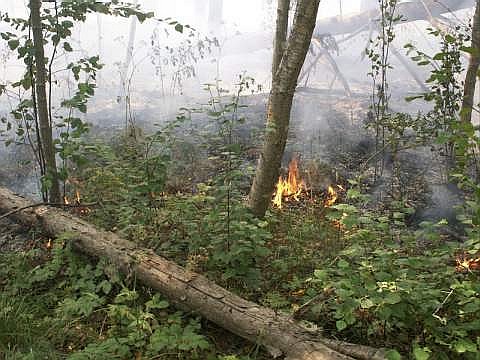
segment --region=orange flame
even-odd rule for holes
[[[470,272],[475,271],[480,271],[480,257],[478,258],[472,258],[467,255],[464,253],[457,256],[456,261],[456,271],[462,273]]]
[[[299,201],[299,197],[306,188],[305,183],[299,178],[298,163],[298,158],[293,158],[289,165],[289,170],[287,179],[285,179],[281,176],[280,176],[276,186],[276,190],[275,195],[272,201],[277,208],[281,209],[283,204],[284,198],[286,202],[289,198],[293,198],[295,201]]]
[[[76,205],[80,205],[81,203],[81,198],[80,193],[77,189],[75,192],[75,197],[74,199],[70,198],[70,199],[66,196],[64,196],[63,200],[65,205],[69,205],[71,204]]]
[[[336,200],[338,199],[338,195],[334,188],[332,186],[328,186],[327,193],[328,196],[326,200],[325,201],[325,207],[329,207],[335,204]]]

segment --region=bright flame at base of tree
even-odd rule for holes
[[[300,194],[306,189],[305,183],[299,178],[298,163],[298,158],[293,158],[289,165],[289,169],[288,176],[285,180],[282,176],[280,176],[276,186],[276,190],[275,195],[272,201],[273,201],[274,206],[281,209],[282,207],[283,201],[287,201],[291,198],[298,202]]]
[[[282,209],[284,203],[292,200],[297,202],[300,201],[300,197],[303,193],[307,194],[307,187],[304,181],[299,177],[298,158],[293,158],[289,164],[289,169],[287,178],[280,176],[277,183],[275,193],[272,202],[275,207]],[[330,185],[327,189],[323,203],[324,207],[330,207],[334,205],[338,199],[338,193],[335,188],[336,186],[342,193],[346,190],[340,185]],[[311,194],[312,198],[313,194]]]

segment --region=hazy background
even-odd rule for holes
[[[276,1],[262,0],[224,0],[221,14],[216,13],[208,6],[217,0],[138,0],[144,11],[154,11],[156,19],[170,18],[195,28],[195,32],[178,33],[167,23],[152,19],[140,24],[135,18],[125,19],[93,14],[86,21],[75,26],[71,42],[75,51],[66,54],[61,48],[54,63],[54,100],[71,98],[76,86],[70,71],[65,70],[68,64],[82,57],[99,55],[104,67],[98,76],[96,96],[89,102],[87,114],[76,114],[104,131],[114,132],[124,126],[127,117],[133,116],[142,126],[174,119],[179,108],[194,106],[207,100],[210,95],[204,89],[207,83],[217,83],[223,88],[232,91],[241,73],[256,79],[255,97],[245,100],[253,109],[249,115],[249,121],[260,123],[264,120],[265,100],[270,87],[273,32],[276,14]],[[296,95],[292,118],[292,138],[303,139],[303,143],[296,144],[296,149],[302,151],[308,148],[311,155],[327,161],[335,151],[336,143],[326,150],[322,144],[329,139],[338,139],[335,134],[349,137],[338,140],[352,146],[363,141],[359,131],[366,116],[372,91],[372,83],[367,74],[370,70],[370,60],[363,55],[371,34],[366,31],[348,40],[346,35],[337,35],[338,51],[331,54],[352,90],[351,96],[347,96],[341,82],[336,80],[330,64],[320,61],[309,79],[308,86],[313,92]],[[424,105],[405,103],[403,98],[423,91],[396,58],[392,57],[389,83],[392,94],[391,108],[395,110],[415,112]],[[405,55],[403,47],[406,43],[412,43],[427,54],[434,54],[439,48],[438,40],[426,34],[426,29],[431,25],[425,21],[397,25],[394,46]],[[322,0],[318,17],[347,16],[378,6],[377,0]],[[25,70],[23,65],[3,40],[0,44],[0,83],[10,83],[19,79]],[[0,0],[0,11],[9,13],[11,17],[28,17],[27,0]],[[19,100],[29,96],[29,92],[21,92],[0,97],[0,116],[7,117]],[[0,142],[0,158],[12,157],[7,162],[16,172],[23,157],[21,147],[12,146],[5,151]],[[20,180],[9,180],[8,184],[25,193],[36,193],[36,178],[28,174]],[[467,22],[473,13],[473,9],[446,16],[456,22]],[[416,68],[419,79],[427,79],[429,71],[428,67]],[[132,61],[127,61],[129,40],[134,32]],[[131,113],[126,113],[126,96],[131,104]],[[10,30],[6,25],[0,23],[0,32]],[[54,114],[61,115],[61,109],[54,105]],[[52,3],[44,3],[44,7],[52,7]],[[314,142],[319,144],[318,149],[311,146]],[[46,48],[47,57],[53,49]],[[350,127],[348,131],[338,125]],[[409,58],[404,59],[414,66]]]
[[[272,47],[272,31],[275,23],[276,2],[268,0],[224,0],[220,19],[211,20],[212,12],[208,5],[215,1],[201,0],[180,0],[174,1],[139,0],[138,4],[146,11],[153,11],[156,18],[171,18],[196,29],[193,36],[178,33],[164,22],[149,20],[142,24],[136,24],[133,45],[133,58],[126,71],[127,48],[132,27],[132,19],[115,18],[102,15],[90,15],[85,23],[76,25],[72,40],[74,53],[59,54],[55,64],[56,69],[61,69],[78,57],[99,55],[105,66],[100,75],[98,83],[100,96],[104,102],[109,98],[113,101],[122,93],[121,74],[125,73],[132,101],[140,106],[142,101],[138,97],[139,93],[152,92],[163,98],[180,96],[197,97],[202,93],[203,84],[221,80],[224,87],[231,90],[240,73],[245,73],[255,79],[266,93],[270,83],[270,70]],[[369,61],[361,54],[368,43],[368,31],[341,43],[337,54],[332,54],[354,90],[359,87],[358,92],[364,92],[363,86],[368,84]],[[394,45],[401,50],[406,42],[412,42],[427,53],[432,53],[438,49],[436,40],[425,35],[428,24],[420,21],[414,23],[397,26],[397,37]],[[359,11],[377,6],[377,0],[321,0],[319,18],[341,15],[346,17]],[[0,46],[0,82],[15,81],[25,70],[3,42]],[[0,10],[8,12],[12,17],[24,17],[28,15],[27,0],[1,0]],[[325,87],[333,81],[333,75],[328,64],[320,62],[310,83],[316,87]],[[59,71],[54,74],[61,88],[55,95],[61,98],[69,95],[68,73]],[[218,46],[212,46],[211,51],[204,51],[203,59],[198,52],[198,41],[205,43],[205,36],[212,41],[216,38]],[[395,66],[392,76],[393,87],[396,80],[412,81],[401,66]],[[190,51],[195,58],[188,58],[183,65],[170,66],[175,60],[172,54],[181,54]],[[465,11],[458,15],[462,20],[469,16],[471,12]],[[343,89],[338,81],[333,84],[333,88]],[[0,31],[8,29],[5,25],[0,24]],[[192,47],[188,50],[187,40],[191,41]],[[179,72],[183,81],[176,81]],[[392,58],[392,64],[399,65],[396,60]],[[45,3],[44,7],[52,7],[50,3]],[[340,35],[336,39],[341,41],[344,36]]]
[[[138,4],[146,11],[153,11],[156,18],[170,18],[194,27],[197,31],[196,36],[200,38],[207,36],[212,39],[217,38],[221,46],[215,49],[205,61],[198,63],[199,69],[196,79],[184,85],[194,94],[202,83],[212,81],[218,77],[227,83],[231,83],[233,77],[244,70],[261,83],[268,87],[272,35],[272,27],[275,21],[275,2],[256,0],[224,0],[223,5],[222,19],[221,23],[209,21],[209,0],[179,0],[174,2],[150,0],[139,0]],[[73,36],[75,49],[91,56],[98,54],[106,66],[103,72],[104,85],[114,86],[118,79],[118,65],[125,60],[126,49],[132,20],[103,16],[90,15],[86,23],[77,25]],[[150,64],[151,47],[150,42],[152,34],[156,30],[162,33],[163,46],[174,46],[187,38],[175,33],[172,27],[150,20],[137,26],[134,47],[135,83],[148,90],[158,90],[152,79],[152,68]],[[19,0],[1,0],[0,10],[8,12],[12,17],[26,17],[28,13],[27,1]],[[0,75],[0,79],[15,80],[22,73],[23,67],[10,58]],[[322,0],[318,17],[334,16],[340,14],[340,2],[336,0]],[[342,10],[345,15],[359,10],[360,0],[342,1]],[[6,25],[0,25],[0,29],[6,30]],[[165,31],[171,32],[169,37],[165,36]],[[45,3],[44,6],[51,8],[51,4]],[[66,56],[65,61],[71,56]],[[218,61],[222,66],[217,66]]]

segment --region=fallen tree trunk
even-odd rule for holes
[[[405,2],[398,4],[397,10],[396,14],[403,16],[401,23],[422,20],[428,20],[432,17],[436,17],[443,14],[473,7],[475,4],[475,0],[423,0],[414,2]],[[347,17],[337,16],[319,20],[316,25],[314,32],[314,38],[324,34],[339,35],[352,33],[363,27],[371,21],[378,21],[380,15],[378,10],[371,10]]]
[[[243,299],[221,287],[201,275],[188,271],[172,262],[155,254],[152,250],[138,247],[133,243],[120,238],[114,233],[98,230],[83,220],[61,210],[47,206],[31,207],[30,202],[4,188],[0,188],[0,214],[11,213],[11,218],[29,226],[40,226],[52,236],[68,233],[75,248],[93,257],[106,257],[115,263],[120,270],[128,274],[134,273],[137,279],[161,293],[179,308],[196,313],[239,336],[264,346],[274,355],[284,354],[288,360],[338,360],[361,359],[386,359],[384,350],[327,339],[318,333],[307,329],[288,315],[282,314]]]

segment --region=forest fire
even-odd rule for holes
[[[290,162],[288,167],[289,169],[287,178],[280,176],[277,183],[275,193],[272,202],[275,207],[281,209],[283,208],[285,202],[293,201],[297,202],[300,201],[302,194],[307,194],[307,186],[304,180],[300,178],[298,165],[299,163],[298,158],[294,157]],[[338,198],[338,194],[334,186],[329,185],[326,192],[326,197],[323,203],[325,207],[330,207],[334,205]],[[343,191],[343,187],[337,185],[338,188]]]
[[[81,203],[81,198],[80,193],[77,189],[75,192],[75,197],[72,202],[67,196],[64,196],[63,200],[65,205],[80,205]]]
[[[475,258],[469,257],[466,253],[462,253],[456,257],[456,271],[460,273],[466,273],[474,271],[480,271],[480,257]]]
[[[299,202],[299,196],[306,190],[306,186],[304,181],[300,179],[299,175],[298,164],[298,160],[296,157],[291,160],[289,164],[289,169],[288,176],[285,180],[282,176],[280,176],[276,186],[276,190],[275,195],[272,201],[275,207],[281,209],[284,201],[286,202],[292,199]]]
[[[338,198],[338,195],[334,188],[332,186],[328,186],[327,193],[327,198],[325,201],[325,207],[329,207],[333,206],[336,202]]]
[[[82,203],[80,192],[76,189],[75,194],[72,198],[67,197],[69,196],[64,196],[63,201],[64,201],[64,205],[66,205],[72,208],[72,212],[81,215],[85,215],[90,214],[92,210],[88,207],[94,204],[86,204]]]

